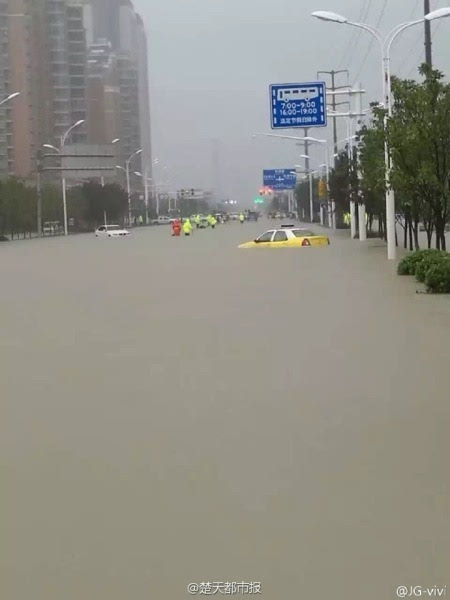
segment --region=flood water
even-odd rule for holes
[[[450,586],[450,350],[450,298],[417,295],[414,280],[397,277],[379,240],[362,246],[344,233],[333,234],[331,247],[294,250],[237,250],[237,245],[262,233],[269,223],[253,224],[227,224],[215,230],[197,232],[191,239],[172,239],[167,228],[141,229],[125,240],[99,240],[88,236],[20,242],[0,245],[1,318],[0,443],[1,510],[0,515],[0,596],[6,600],[175,600],[189,597],[187,585],[196,582],[260,582],[264,599],[376,600],[394,598],[397,586]]]

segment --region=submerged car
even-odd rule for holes
[[[98,228],[95,233],[95,237],[120,237],[129,236],[130,232],[123,228],[118,225],[103,225]]]
[[[330,244],[329,238],[324,235],[319,235],[308,229],[303,229],[289,225],[278,229],[274,229],[267,231],[258,238],[252,241],[240,245],[239,248],[272,248],[295,247],[326,246]]]

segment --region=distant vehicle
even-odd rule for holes
[[[209,223],[208,219],[206,217],[202,217],[200,220],[198,227],[201,229],[203,229],[208,228],[210,224]]]
[[[257,222],[259,217],[259,213],[255,211],[248,211],[247,215],[246,217],[248,221],[253,221]]]
[[[151,225],[170,225],[174,220],[175,219],[165,216],[161,216],[159,217],[151,220]]]
[[[61,223],[58,221],[55,221],[51,222],[45,222],[43,226],[43,234],[46,235],[57,235],[62,233],[63,229]]]
[[[313,231],[304,229],[296,228],[292,225],[287,225],[279,229],[275,229],[267,231],[258,238],[253,241],[242,244],[238,248],[273,248],[294,247],[298,248],[302,247],[321,246],[329,245],[331,240],[326,236],[320,235],[316,235]]]
[[[118,225],[103,225],[98,228],[95,233],[95,237],[105,237],[103,238],[109,237],[111,238],[116,237],[120,237],[129,236],[130,232],[127,230],[122,228]]]

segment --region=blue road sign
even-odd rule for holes
[[[271,116],[271,125],[272,129],[324,127],[327,125],[326,94],[326,86],[325,82],[313,82],[309,83],[283,84],[270,85]]]
[[[291,172],[294,170],[291,168],[289,169],[285,169],[263,170],[263,176],[264,186],[270,187],[274,190],[286,190],[295,189],[296,185],[296,174]]]

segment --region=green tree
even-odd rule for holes
[[[42,217],[43,223],[48,222],[58,222],[63,223],[63,208],[62,193],[60,188],[50,184],[48,184],[42,187]]]
[[[118,184],[109,184],[102,186],[95,182],[86,182],[80,189],[86,203],[85,208],[84,220],[91,225],[98,225],[104,222],[105,212],[109,222],[114,221],[122,222],[128,209],[128,201],[126,192]]]
[[[11,177],[0,183],[0,226],[2,235],[9,234],[13,239],[15,235],[30,233],[36,229],[36,221],[37,197],[35,188],[27,187],[23,181],[18,178]]]
[[[384,121],[385,111],[374,107],[373,110],[373,123],[369,126],[364,126],[359,132],[359,150],[360,188],[361,196],[365,204],[370,225],[375,217],[378,219],[380,236],[386,237],[386,227],[385,194],[386,188],[385,179],[386,175],[384,145],[385,140]]]
[[[295,193],[298,214],[301,218],[304,214],[308,221],[310,218],[310,196],[309,179],[306,177],[296,186]],[[319,212],[320,208],[320,200],[318,192],[318,187],[319,179],[312,177],[314,216],[315,220],[317,220],[316,216]]]
[[[436,233],[436,249],[446,249],[445,230],[450,218],[450,199],[449,188],[450,166],[450,85],[444,82],[442,73],[424,64],[420,70],[425,79],[420,84],[414,81],[397,79],[393,80],[394,112],[393,117],[389,119],[387,132],[393,160],[391,179],[394,189],[402,195],[403,211],[413,224],[416,238],[419,221],[423,220],[428,236],[428,243],[430,247],[433,229]]]
[[[352,176],[352,168],[347,149],[339,154],[336,158],[334,167],[330,171],[329,182],[330,196],[334,201],[336,205],[337,218],[338,223],[342,223],[344,213],[349,212],[350,197],[352,192],[352,185],[353,181]]]

